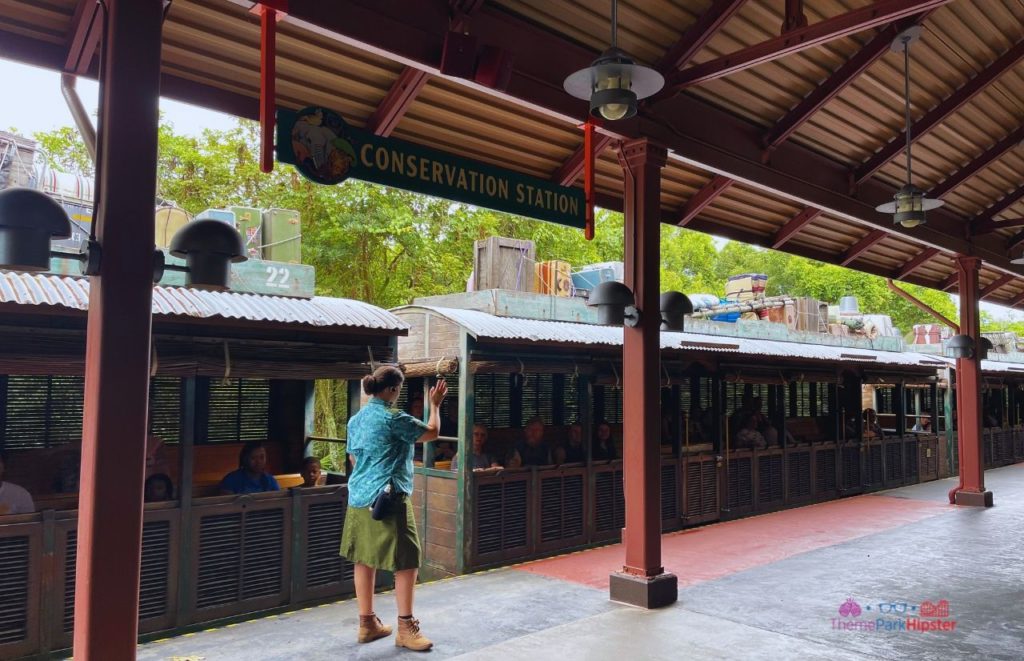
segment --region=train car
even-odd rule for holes
[[[313,426],[313,387],[315,379],[357,379],[369,372],[369,362],[394,362],[397,336],[405,333],[405,324],[387,311],[356,301],[318,297],[302,299],[157,286],[153,294],[153,350],[149,416],[150,435],[163,441],[164,451],[151,457],[173,480],[173,498],[145,504],[143,535],[140,626],[142,634],[177,629],[241,614],[309,603],[353,593],[352,567],[338,555],[347,494],[341,482],[302,490],[298,473]],[[70,647],[74,607],[78,458],[82,421],[85,326],[89,287],[87,279],[0,272],[0,322],[5,336],[0,351],[0,444],[9,456],[4,480],[27,488],[35,500],[36,513],[0,517],[0,659],[42,654]],[[221,477],[237,468],[243,442],[264,440],[281,492],[218,496]]]
[[[662,332],[661,512],[665,531],[949,476],[948,377],[953,362],[938,355],[871,348],[872,342],[810,333],[794,333],[771,323],[727,324],[694,320],[686,333]],[[582,300],[495,290],[420,299],[393,312],[411,327],[408,336],[399,339],[399,358],[410,376],[410,393],[428,386],[434,376],[447,379],[452,394],[444,418],[456,421],[438,442],[455,445],[462,456],[470,449],[474,424],[486,427],[488,460],[505,465],[528,420],[540,417],[549,449],[566,444],[571,424],[582,424],[586,450],[583,461],[570,464],[454,471],[428,448],[416,473],[415,507],[425,546],[425,574],[442,577],[619,540],[624,521],[621,453],[622,407],[622,329],[595,325],[595,314]],[[1020,417],[985,433],[1002,444],[996,456],[1019,461]],[[599,457],[592,444],[597,427],[607,422],[617,445],[613,458]],[[757,407],[762,429],[752,431],[744,420]],[[985,370],[997,370],[995,361],[985,361]]]

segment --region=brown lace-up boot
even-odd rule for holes
[[[358,643],[368,643],[390,635],[393,630],[391,626],[383,624],[379,618],[374,614],[368,615],[359,615],[360,623],[358,635]]]
[[[400,617],[398,620],[398,631],[395,643],[397,647],[403,647],[415,651],[426,651],[431,649],[433,644],[430,640],[423,636],[419,627],[419,621],[410,617],[406,619]]]

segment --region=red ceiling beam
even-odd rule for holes
[[[979,295],[979,300],[981,300],[993,293],[1003,286],[1010,282],[1015,276],[1012,274],[1004,274],[992,282],[983,289],[981,291]]]
[[[562,186],[571,186],[582,174],[584,169],[585,155],[585,148],[581,145],[559,168],[550,179]],[[606,134],[595,132],[594,144],[595,160],[610,144],[614,138]]]
[[[64,71],[78,75],[84,74],[89,70],[101,38],[102,32],[102,21],[100,17],[101,5],[95,0],[78,0],[72,20],[67,56],[64,66]]]
[[[1016,297],[1011,301],[1008,304],[1009,307],[1016,307],[1023,303],[1024,303],[1024,293],[1022,293]]]
[[[987,232],[978,230],[980,228],[985,228],[993,224],[996,217],[1024,199],[1024,186],[1018,187],[1018,189],[1002,198],[980,215],[970,221],[970,227],[972,234],[982,234]]]
[[[840,261],[840,266],[846,266],[854,261],[864,253],[882,240],[887,236],[887,232],[879,229],[871,232],[864,237],[844,253]]]
[[[889,50],[892,41],[900,33],[911,26],[921,24],[933,11],[927,11],[891,25],[880,32],[858,52],[841,66],[776,123],[774,127],[765,136],[763,141],[766,148],[773,149],[786,140],[815,113],[837,96],[863,72]]]
[[[973,228],[973,234],[977,235],[995,232],[1002,229],[1008,229],[1024,227],[1024,217],[1020,217],[1011,219],[999,221],[989,221],[984,223],[980,223],[977,227]]]
[[[882,0],[872,4],[794,31],[733,53],[689,68],[670,78],[667,89],[677,91],[688,86],[713,80],[841,38],[946,4],[949,0]]]
[[[910,260],[893,274],[893,279],[900,280],[904,279],[920,267],[929,260],[939,254],[940,250],[936,248],[927,248]]]
[[[664,72],[670,72],[679,70],[686,66],[692,59],[708,42],[726,21],[730,18],[745,4],[746,0],[715,0],[711,7],[705,12],[688,28],[679,41],[673,45],[656,65],[657,70]]]
[[[778,249],[799,233],[804,227],[812,222],[822,214],[822,210],[812,207],[807,207],[802,211],[791,219],[781,228],[776,232],[771,241],[770,246],[773,249]]]
[[[940,103],[915,122],[912,127],[911,141],[915,142],[937,126],[992,83],[1004,73],[1016,65],[1024,56],[1024,41],[1020,41],[1010,49],[946,99]],[[901,131],[899,135],[877,152],[855,171],[854,178],[855,183],[861,183],[889,162],[905,149],[906,141],[906,131]]]
[[[374,112],[367,121],[365,128],[372,133],[384,137],[390,136],[410,107],[429,78],[430,74],[422,70],[407,66],[400,74]]]
[[[947,278],[939,287],[941,291],[947,291],[957,285],[959,280],[959,274],[955,272]]]
[[[690,198],[680,214],[676,224],[684,227],[698,215],[734,183],[733,179],[720,175],[716,175]]]
[[[933,188],[928,194],[928,198],[940,199],[980,171],[985,168],[1024,141],[1024,126],[1020,126],[1006,137],[996,143],[961,169]]]

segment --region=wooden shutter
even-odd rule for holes
[[[31,584],[31,545],[29,536],[0,537],[0,645],[15,643],[26,640],[29,636],[29,592]]]
[[[182,392],[181,379],[176,377],[155,377],[150,380],[149,411],[149,432],[160,439],[166,444],[178,444],[181,439]]]
[[[505,428],[511,426],[511,388],[509,375],[497,373],[489,373],[474,375],[474,423],[482,424],[490,428]]]
[[[211,379],[209,387],[209,404],[206,443],[237,443],[255,440],[264,441],[268,440],[269,381],[257,379],[237,379],[219,380]]]
[[[311,504],[308,509],[305,568],[307,589],[353,580],[354,565],[339,555],[339,550],[345,515],[347,507],[345,501]]]
[[[11,375],[6,378],[6,404],[3,428],[2,445],[8,450],[38,449],[53,447],[81,439],[84,389],[84,379],[77,376],[37,376]]]

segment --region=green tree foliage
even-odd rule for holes
[[[356,181],[332,187],[318,186],[300,177],[290,166],[278,165],[272,174],[263,174],[258,167],[258,125],[241,120],[233,129],[194,136],[179,135],[169,123],[160,127],[158,195],[192,213],[231,205],[294,208],[303,212],[303,261],[316,267],[318,294],[356,298],[387,308],[409,303],[416,297],[464,290],[471,272],[474,241],[495,235],[534,240],[539,259],[562,259],[576,266],[603,261],[623,260],[623,220],[621,214],[598,211],[595,241],[584,241],[581,231]],[[728,275],[759,272],[768,275],[768,293],[808,296],[835,303],[844,295],[857,295],[862,311],[891,315],[895,325],[907,333],[914,323],[930,323],[934,319],[889,291],[883,278],[731,241],[718,250],[710,236],[681,228],[662,226],[662,289],[722,295]],[[56,168],[91,174],[91,165],[75,129],[67,128],[36,135]],[[329,436],[340,434],[346,418],[335,386],[320,385],[317,400],[330,409],[317,409],[318,433]],[[955,305],[946,293],[902,284],[905,289],[947,316],[955,315]]]

